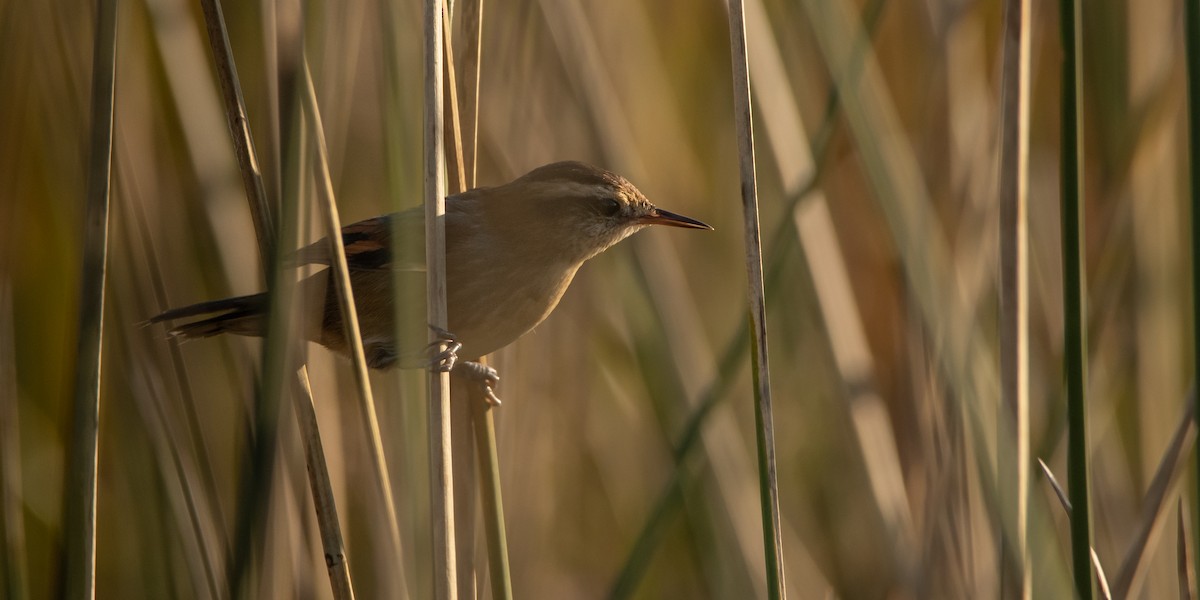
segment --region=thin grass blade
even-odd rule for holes
[[[1142,512],[1139,526],[1134,538],[1128,547],[1113,583],[1114,596],[1118,598],[1128,598],[1138,590],[1141,577],[1147,567],[1150,556],[1149,550],[1153,547],[1160,524],[1167,513],[1168,498],[1183,470],[1184,460],[1184,450],[1195,431],[1195,393],[1194,388],[1185,404],[1186,408],[1161,459],[1142,503]]]
[[[96,507],[102,349],[112,164],[117,16],[118,0],[99,0],[93,50],[91,122],[81,287],[72,415],[73,423],[64,490],[62,596],[68,598],[95,598]]]
[[[326,237],[330,244],[334,279],[337,283],[339,306],[345,325],[347,341],[350,348],[360,413],[365,421],[361,424],[367,435],[368,447],[374,473],[375,485],[386,521],[389,540],[395,553],[395,565],[400,568],[401,543],[390,476],[386,461],[375,403],[371,389],[355,300],[341,232],[341,225],[329,170],[329,159],[319,107],[308,60],[306,55],[302,60],[301,76],[302,98],[314,141],[316,157],[317,194],[325,219]]]
[[[729,5],[729,19],[732,60],[734,107],[742,184],[742,198],[744,214],[746,257],[749,285],[751,352],[755,402],[756,434],[759,462],[759,478],[764,549],[766,560],[768,598],[785,598],[782,539],[775,457],[774,429],[768,358],[765,293],[763,281],[754,144],[752,123],[749,70],[746,46],[745,18],[742,0],[732,0]]]

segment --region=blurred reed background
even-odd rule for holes
[[[996,598],[1018,594],[1002,573],[1001,494],[996,491],[998,388],[998,167],[1001,1],[885,2],[747,0],[787,588],[793,598]],[[549,321],[495,358],[504,406],[496,414],[514,593],[526,598],[746,598],[766,595],[755,463],[739,190],[725,3],[556,0],[490,0],[483,13],[478,182],[497,185],[551,160],[580,159],[623,173],[657,204],[715,225],[710,235],[651,230],[588,263]],[[261,290],[256,244],[224,119],[199,7],[185,0],[124,0],[119,15],[114,159],[99,455],[97,590],[105,598],[222,597],[261,344],[221,337],[171,348],[162,328],[137,325],[166,307]],[[1191,361],[1184,67],[1180,0],[1096,0],[1082,14],[1089,416],[1095,550],[1107,573],[1135,598],[1177,597],[1176,498],[1195,503],[1164,456],[1183,415]],[[45,598],[57,585],[85,195],[93,3],[0,1],[0,474],[6,595]],[[421,197],[421,5],[397,0],[309,1],[305,29],[343,223],[418,204]],[[313,346],[307,359],[358,597],[430,596],[426,426],[420,374],[372,374],[401,525],[403,570],[391,564],[348,364]],[[1059,216],[1058,12],[1052,3],[1033,1],[1029,191],[1031,452],[1062,477],[1066,458]],[[291,406],[285,401],[265,543],[255,574],[260,597],[330,597]],[[249,114],[267,174],[282,160],[269,141],[275,121],[262,2],[224,6]],[[1035,472],[1031,484],[1029,546],[1034,597],[1070,597],[1070,547],[1066,517],[1045,479]],[[688,453],[687,433],[698,410],[702,423]],[[859,93],[833,97],[838,77]],[[1167,476],[1158,493],[1151,480],[1163,464]]]

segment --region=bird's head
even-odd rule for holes
[[[697,220],[660,209],[654,205],[628,180],[611,172],[576,161],[563,161],[539,167],[505,186],[512,192],[509,196],[524,208],[522,219],[532,226],[526,232],[556,243],[580,261],[592,257],[646,226],[658,225],[711,230],[710,226]]]

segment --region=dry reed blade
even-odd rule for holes
[[[729,18],[733,81],[734,108],[740,164],[746,257],[749,285],[751,351],[753,376],[763,535],[767,570],[767,591],[769,599],[785,598],[784,586],[785,581],[776,466],[772,401],[769,376],[765,293],[763,281],[754,145],[751,109],[750,86],[743,6],[741,0],[731,0],[729,7]]]
[[[877,60],[867,47],[861,49],[856,40],[863,33],[845,3],[807,0],[804,4],[842,100],[847,120],[863,165],[901,261],[908,292],[912,295],[922,329],[931,340],[936,364],[954,398],[958,399],[971,433],[972,456],[985,502],[994,510],[998,497],[994,472],[998,454],[1014,455],[1012,434],[997,435],[997,429],[1005,426],[991,417],[997,411],[999,384],[995,358],[981,338],[961,295],[945,237],[920,170],[892,102]],[[1001,534],[1015,539],[1015,525],[998,512]],[[863,60],[861,68],[854,67],[857,60]]]
[[[118,0],[99,0],[96,18],[93,53],[90,139],[81,283],[70,445],[63,491],[63,568],[60,591],[63,597],[75,599],[95,598],[96,509],[102,348],[112,163],[117,15]]]
[[[1003,27],[999,193],[1000,233],[1000,365],[1001,401],[1015,437],[1015,455],[998,455],[999,488],[1004,495],[1000,509],[1008,511],[1017,535],[1012,541],[1017,559],[1016,574],[1020,598],[1029,598],[1032,593],[1032,567],[1028,550],[1029,438],[1029,268],[1028,219],[1031,15],[1030,0],[1004,0]]]
[[[442,34],[443,4],[442,0],[426,0],[423,13],[424,64],[423,172],[426,246],[427,316],[429,324],[444,330],[447,326],[445,255],[445,194],[443,116],[443,38]],[[454,497],[449,373],[431,369],[428,378],[428,420],[434,584],[434,597],[443,600],[457,598],[457,585],[454,516]],[[429,339],[440,350],[445,347],[432,330]]]
[[[477,582],[475,542],[477,483],[474,475],[476,470],[472,430],[473,401],[479,388],[469,384],[469,379],[451,374],[450,404],[452,469],[454,474],[454,509],[457,592],[461,598],[475,598],[477,594]],[[444,159],[447,166],[448,194],[466,192],[467,186],[460,123],[450,10],[447,6],[442,12],[443,54],[443,113]]]
[[[1192,547],[1188,540],[1188,530],[1187,511],[1184,505],[1184,501],[1181,497],[1177,504],[1177,519],[1176,540],[1177,560],[1176,558],[1177,589],[1180,600],[1192,600],[1194,585],[1194,573],[1192,569],[1192,562],[1189,556],[1189,551]]]
[[[344,245],[341,235],[341,225],[329,170],[329,159],[320,112],[308,60],[304,57],[301,72],[303,101],[313,136],[316,155],[317,196],[320,201],[331,251],[334,279],[337,283],[339,305],[345,325],[348,344],[350,348],[359,404],[364,421],[362,425],[368,436],[368,448],[375,476],[377,490],[387,522],[389,538],[398,559],[401,546],[390,477],[386,461],[375,403],[371,389],[357,312]]]
[[[1094,549],[1089,546],[1088,551],[1088,560],[1090,568],[1094,570],[1096,584],[1102,598],[1109,599],[1113,597],[1105,572]],[[1043,473],[1069,518],[1073,517],[1072,505],[1067,492],[1063,490],[1056,477],[1043,460],[1039,458],[1038,463]]]
[[[296,374],[294,394],[297,406],[296,414],[302,436],[306,460],[310,473],[309,482],[320,531],[325,560],[335,600],[353,600],[354,594],[347,557],[339,524],[339,520],[322,443],[317,424],[311,389],[306,369],[299,369]],[[300,404],[307,404],[308,410],[302,410]]]
[[[249,571],[255,547],[261,543],[255,534],[266,511],[273,481],[279,408],[278,396],[284,385],[283,365],[288,343],[288,311],[282,309],[290,304],[295,281],[282,275],[276,264],[277,233],[269,202],[266,196],[245,109],[245,105],[220,4],[215,0],[200,0],[219,82],[227,122],[235,149],[235,155],[245,190],[270,296],[270,309],[262,359],[262,378],[257,388],[249,463],[242,473],[232,551],[228,556],[227,592],[233,599],[247,594],[245,579]],[[299,156],[293,150],[289,154],[290,178],[283,184],[296,198]],[[294,242],[295,210],[285,210],[283,235]]]
[[[139,409],[151,443],[158,447],[157,458],[164,477],[170,472],[178,479],[189,528],[196,539],[195,552],[199,556],[200,568],[192,567],[193,571],[203,571],[211,595],[217,595],[220,588],[212,557],[214,546],[209,537],[216,538],[215,547],[221,551],[228,551],[224,517],[220,507],[215,477],[211,470],[190,387],[178,348],[178,340],[170,339],[172,368],[179,384],[185,421],[188,427],[186,436],[172,430],[174,426],[168,415],[167,406],[177,405],[161,387],[160,381],[145,368],[134,369],[143,381],[143,392],[131,394]],[[139,238],[146,269],[154,291],[156,312],[162,312],[170,308],[165,299],[165,291],[142,208],[142,195],[127,168],[132,162],[125,144],[121,143],[117,157],[120,165],[115,176],[116,187],[124,201],[117,203],[117,222],[126,226],[117,230],[117,247],[124,247],[126,271],[138,274],[133,237]],[[142,347],[147,339],[133,340],[125,338],[126,364],[142,366],[156,364],[146,347],[132,348],[136,344]],[[184,448],[190,448],[193,455],[191,463],[184,459]],[[147,309],[139,308],[135,314],[148,314]],[[170,466],[165,465],[169,456]]]
[[[264,259],[274,256],[274,243],[275,229],[272,218],[272,209],[265,192],[258,159],[249,127],[244,100],[220,3],[216,0],[200,0],[204,14],[206,29],[213,54],[228,126],[234,143],[235,154],[242,178],[259,247],[259,255]]]
[[[1139,526],[1133,540],[1127,548],[1113,583],[1113,592],[1116,598],[1130,598],[1139,586],[1139,582],[1146,568],[1157,530],[1167,512],[1167,500],[1184,465],[1184,449],[1195,430],[1195,393],[1194,388],[1185,403],[1186,407],[1165,450],[1141,504],[1142,508]]]
[[[172,335],[167,340],[172,374],[175,376],[193,455],[203,483],[206,500],[211,509],[219,547],[227,551],[229,544],[227,531],[228,522],[218,498],[218,486],[211,462],[209,448],[201,427],[192,385],[180,347],[181,341]],[[116,176],[129,200],[118,206],[126,209],[118,217],[136,229],[136,237],[139,242],[154,299],[156,312],[161,313],[171,308],[167,290],[145,209],[144,197],[132,170],[124,167],[133,163],[132,158],[125,160],[130,154],[125,143],[120,144],[118,157],[121,164]]]
[[[211,506],[201,506],[201,502],[208,503],[204,495],[197,493],[193,481],[198,477],[184,460],[164,407],[168,397],[161,389],[155,390],[155,381],[150,372],[139,366],[153,363],[146,352],[135,353],[128,337],[123,344],[126,348],[125,354],[130,357],[130,365],[140,365],[134,369],[141,377],[144,391],[133,395],[152,446],[156,448],[155,456],[165,480],[168,473],[173,474],[179,482],[179,494],[168,494],[176,502],[183,505],[182,509],[176,508],[175,513],[186,513],[186,526],[180,522],[179,529],[181,533],[189,530],[196,540],[194,546],[185,545],[184,552],[197,555],[190,557],[192,575],[201,570],[212,597],[219,597],[220,589],[214,561],[210,556],[211,549],[207,543],[202,516],[212,512]],[[198,561],[199,567],[194,565]]]

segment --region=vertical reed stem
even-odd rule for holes
[[[1193,378],[1200,378],[1200,8],[1195,0],[1184,0],[1187,77],[1187,106],[1189,141],[1188,165],[1189,169],[1191,206],[1191,251],[1193,307]],[[1200,515],[1200,459],[1195,459],[1197,467],[1193,515]],[[1200,574],[1200,534],[1194,537],[1197,546],[1193,549],[1194,571]],[[1200,435],[1196,443],[1196,456],[1200,456]],[[1200,427],[1200,410],[1195,410],[1197,423]]]
[[[999,206],[1000,216],[1000,346],[1002,403],[1015,433],[1016,455],[999,457],[1000,489],[1007,494],[1002,507],[1015,521],[1016,578],[1019,598],[1030,598],[1032,585],[1031,568],[1027,545],[1029,466],[1029,385],[1028,352],[1029,348],[1027,203],[1028,183],[1030,49],[1030,0],[1004,0],[1003,83],[1001,109]],[[1008,427],[1001,427],[997,435],[1007,435]]]
[[[1091,600],[1093,593],[1090,550],[1091,529],[1086,406],[1085,397],[1086,316],[1083,297],[1085,285],[1082,251],[1083,233],[1083,217],[1080,150],[1083,146],[1081,88],[1082,72],[1078,63],[1081,53],[1081,21],[1079,15],[1080,0],[1060,0],[1061,40],[1063,54],[1061,112],[1061,219],[1064,319],[1064,373],[1066,381],[1068,424],[1068,488],[1072,507],[1071,532],[1074,579],[1077,594],[1083,600]]]
[[[759,464],[760,491],[767,576],[768,596],[773,599],[785,598],[784,575],[775,456],[775,451],[766,330],[766,312],[762,265],[749,77],[745,35],[744,8],[741,0],[730,0],[729,14],[735,117],[740,163],[749,300],[752,365],[755,402],[756,436]]]
[[[443,0],[426,0],[424,11],[424,191],[426,239],[427,317],[430,325],[445,329],[447,325],[445,264],[445,195],[443,119],[442,38]],[[449,374],[431,369],[429,377],[429,426],[432,541],[435,597],[441,600],[456,599],[456,555],[455,551]],[[438,334],[431,331],[430,342],[438,342]]]
[[[90,142],[79,321],[74,388],[73,418],[63,502],[64,568],[61,592],[64,598],[89,600],[95,597],[95,553],[100,385],[110,197],[114,103],[116,36],[118,0],[98,0],[93,53]]]

